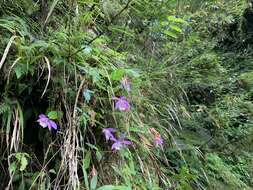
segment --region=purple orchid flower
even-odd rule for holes
[[[48,127],[50,131],[53,127],[53,129],[57,130],[57,125],[54,121],[49,119],[46,115],[42,114],[40,114],[39,117],[40,118],[36,121],[39,122],[40,126],[42,126],[44,128]]]
[[[111,128],[104,128],[102,131],[102,133],[104,133],[106,140],[106,141],[111,140],[115,141],[115,138],[113,134],[116,130],[117,129]]]
[[[115,140],[112,139],[114,142],[111,148],[114,150],[120,150],[120,148],[124,145],[130,145],[133,143],[131,141],[125,140],[125,133],[121,133],[120,138],[118,139],[113,139]]]
[[[117,109],[121,111],[126,111],[130,110],[130,105],[125,96],[120,96],[120,98],[116,97],[112,97],[113,100],[117,100],[116,101],[115,109]]]
[[[155,135],[154,142],[155,146],[159,147],[157,146],[163,146],[163,142],[164,144],[162,137],[161,139],[161,135],[157,135],[156,137]]]
[[[125,89],[129,92],[131,89],[131,84],[129,78],[126,76],[125,76],[121,79],[120,84],[121,82],[121,87]]]

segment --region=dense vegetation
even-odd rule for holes
[[[253,10],[251,1],[239,0],[159,0],[37,0],[0,0],[0,141],[0,189],[15,189],[22,190],[35,189],[140,190],[210,190],[249,190],[253,188],[253,89]]]

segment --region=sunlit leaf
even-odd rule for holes
[[[82,166],[84,170],[85,168],[85,170],[89,168],[91,160],[91,153],[89,150],[86,154],[84,160],[83,158],[83,163]]]
[[[51,119],[57,119],[58,117],[58,112],[56,111],[51,111],[46,115]]]
[[[119,80],[123,77],[125,73],[125,69],[117,69],[113,71],[110,75],[110,79],[113,80]]]
[[[168,35],[168,36],[173,38],[177,38],[176,34],[170,31],[166,30],[162,32],[164,32],[164,34]]]
[[[182,29],[175,25],[170,25],[170,28],[180,33],[182,32]]]

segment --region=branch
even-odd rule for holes
[[[132,0],[129,0],[125,6],[126,7],[124,7],[115,15],[113,17],[109,23],[109,25],[113,23],[114,20],[126,10],[129,6]]]
[[[13,42],[17,36],[15,36],[15,35],[11,37],[5,49],[0,62],[0,70],[1,68],[2,67],[9,52],[11,46]]]
[[[51,70],[50,63],[47,57],[44,57],[46,63],[48,68],[48,77],[46,85],[43,92],[41,96],[42,99],[45,93],[46,93],[47,87],[48,87],[51,76]]]
[[[116,14],[114,15],[110,21],[110,22],[107,23],[106,26],[107,27],[111,25],[117,17],[121,15],[127,8],[128,10],[128,8],[130,4],[133,0],[128,0],[127,4]],[[90,45],[92,43],[106,32],[104,31],[101,32],[96,36],[92,39],[86,43],[86,45]],[[86,48],[87,47],[83,47],[77,50],[69,56],[70,58],[80,52]]]

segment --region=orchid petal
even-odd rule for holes
[[[132,143],[132,142],[127,140],[123,140],[122,143],[126,145],[131,145]]]
[[[130,109],[130,105],[126,98],[127,97],[121,96],[120,97],[120,98],[113,97],[113,100],[116,100],[115,109],[117,109],[121,111],[126,111]]]
[[[52,128],[57,129],[57,125],[54,121],[49,119],[46,115],[42,114],[40,114],[39,117],[40,118],[36,121],[39,122],[39,125],[44,128],[48,127],[50,131],[51,129]]]
[[[47,118],[47,116],[43,114],[40,114],[39,117],[39,119]]]
[[[48,118],[42,118],[42,117],[36,121],[39,122],[39,126],[40,125],[44,128],[48,126]]]
[[[56,130],[57,129],[57,125],[54,121],[50,120],[49,119],[48,126],[50,128],[52,128]]]
[[[114,141],[115,138],[113,134],[111,133],[113,133],[117,130],[113,128],[104,128],[102,131],[102,133],[104,133],[106,140],[106,141],[110,140],[110,139]]]
[[[112,146],[111,148],[115,150],[120,150],[120,149],[122,145],[123,144],[119,141],[116,141]]]

